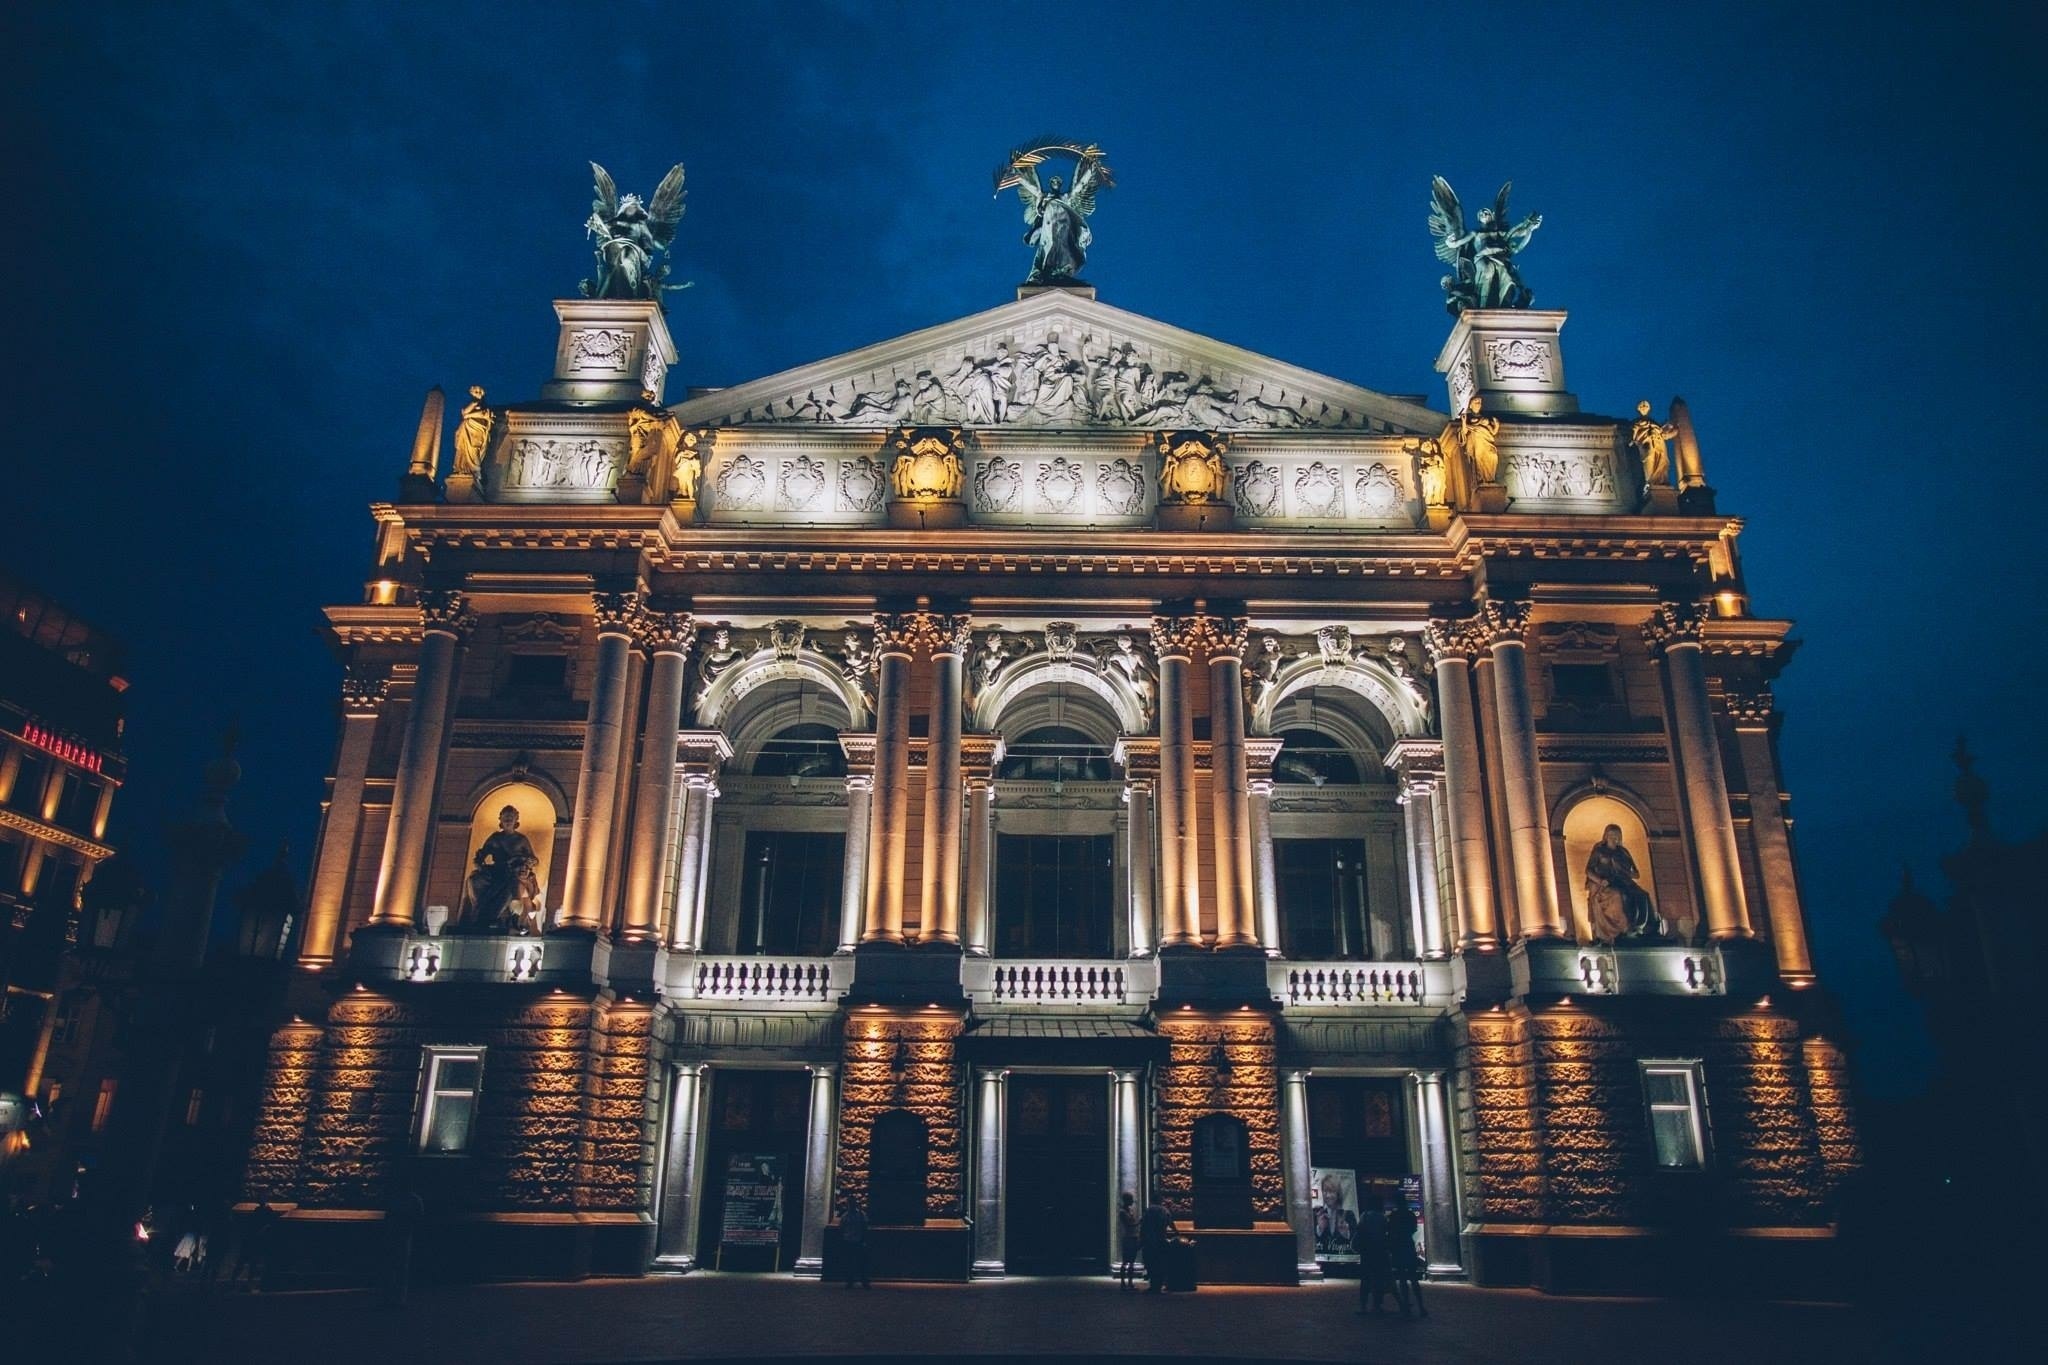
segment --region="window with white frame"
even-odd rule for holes
[[[1644,1061],[1640,1065],[1654,1155],[1658,1168],[1666,1170],[1699,1170],[1705,1166],[1708,1148],[1700,1064],[1696,1061]]]
[[[483,1050],[479,1048],[429,1048],[425,1050],[424,1080],[419,1129],[419,1150],[429,1154],[456,1154],[468,1150],[480,1089]]]

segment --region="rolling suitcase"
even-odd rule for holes
[[[1193,1242],[1183,1240],[1169,1243],[1166,1249],[1166,1289],[1170,1292],[1195,1292],[1198,1286],[1196,1249]]]

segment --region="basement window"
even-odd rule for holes
[[[1707,1136],[1700,1063],[1696,1061],[1642,1061],[1641,1072],[1656,1165],[1662,1170],[1689,1171],[1704,1169],[1707,1153]]]
[[[430,1154],[457,1154],[468,1151],[479,1094],[483,1053],[481,1048],[429,1048],[425,1050],[424,1087],[419,1132],[420,1151]]]

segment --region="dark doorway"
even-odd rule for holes
[[[1105,1274],[1109,1268],[1107,1224],[1110,1180],[1109,1095],[1107,1082],[1099,1075],[1012,1075],[1008,1081],[1007,1144],[1004,1241],[1007,1269],[1019,1275]]]
[[[1409,1146],[1405,1082],[1399,1077],[1352,1077],[1315,1075],[1308,1080],[1310,1166],[1316,1177],[1310,1200],[1320,1206],[1334,1206],[1327,1222],[1333,1226],[1354,1226],[1372,1195],[1378,1194],[1386,1206],[1399,1196],[1402,1178],[1418,1172]],[[1329,1275],[1350,1276],[1357,1274],[1357,1258],[1347,1235],[1339,1234],[1319,1246],[1317,1258]]]
[[[1273,840],[1281,913],[1282,947],[1287,957],[1310,960],[1362,960],[1386,955],[1389,945],[1370,943],[1363,840],[1310,838]]]
[[[889,1110],[875,1118],[870,1148],[868,1219],[875,1226],[922,1226],[926,1217],[926,1194],[929,1160],[928,1135],[924,1119],[906,1110]]]
[[[699,1222],[698,1253],[700,1264],[727,1270],[768,1271],[792,1267],[800,1245],[804,1163],[810,1087],[808,1074],[801,1070],[742,1071],[713,1068],[702,1182],[702,1215]],[[780,1236],[765,1245],[759,1235],[762,1171],[780,1177]],[[726,1244],[728,1187],[750,1207],[734,1219],[733,1244]]]
[[[1248,1129],[1242,1120],[1229,1114],[1211,1113],[1195,1120],[1191,1136],[1194,1222],[1198,1228],[1249,1228],[1254,1224]]]

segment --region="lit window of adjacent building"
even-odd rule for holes
[[[187,1126],[198,1126],[203,1110],[204,1091],[198,1087],[189,1092],[184,1121]]]
[[[1700,1069],[1697,1061],[1656,1062],[1646,1061],[1640,1064],[1655,1160],[1660,1170],[1699,1170],[1705,1166],[1708,1148]]]
[[[480,1088],[483,1050],[472,1048],[428,1048],[425,1054],[425,1072],[419,1131],[420,1150],[427,1153],[449,1154],[465,1152],[469,1147]]]
[[[116,1078],[107,1078],[101,1082],[91,1121],[91,1131],[96,1134],[103,1132],[109,1119],[118,1084]]]

